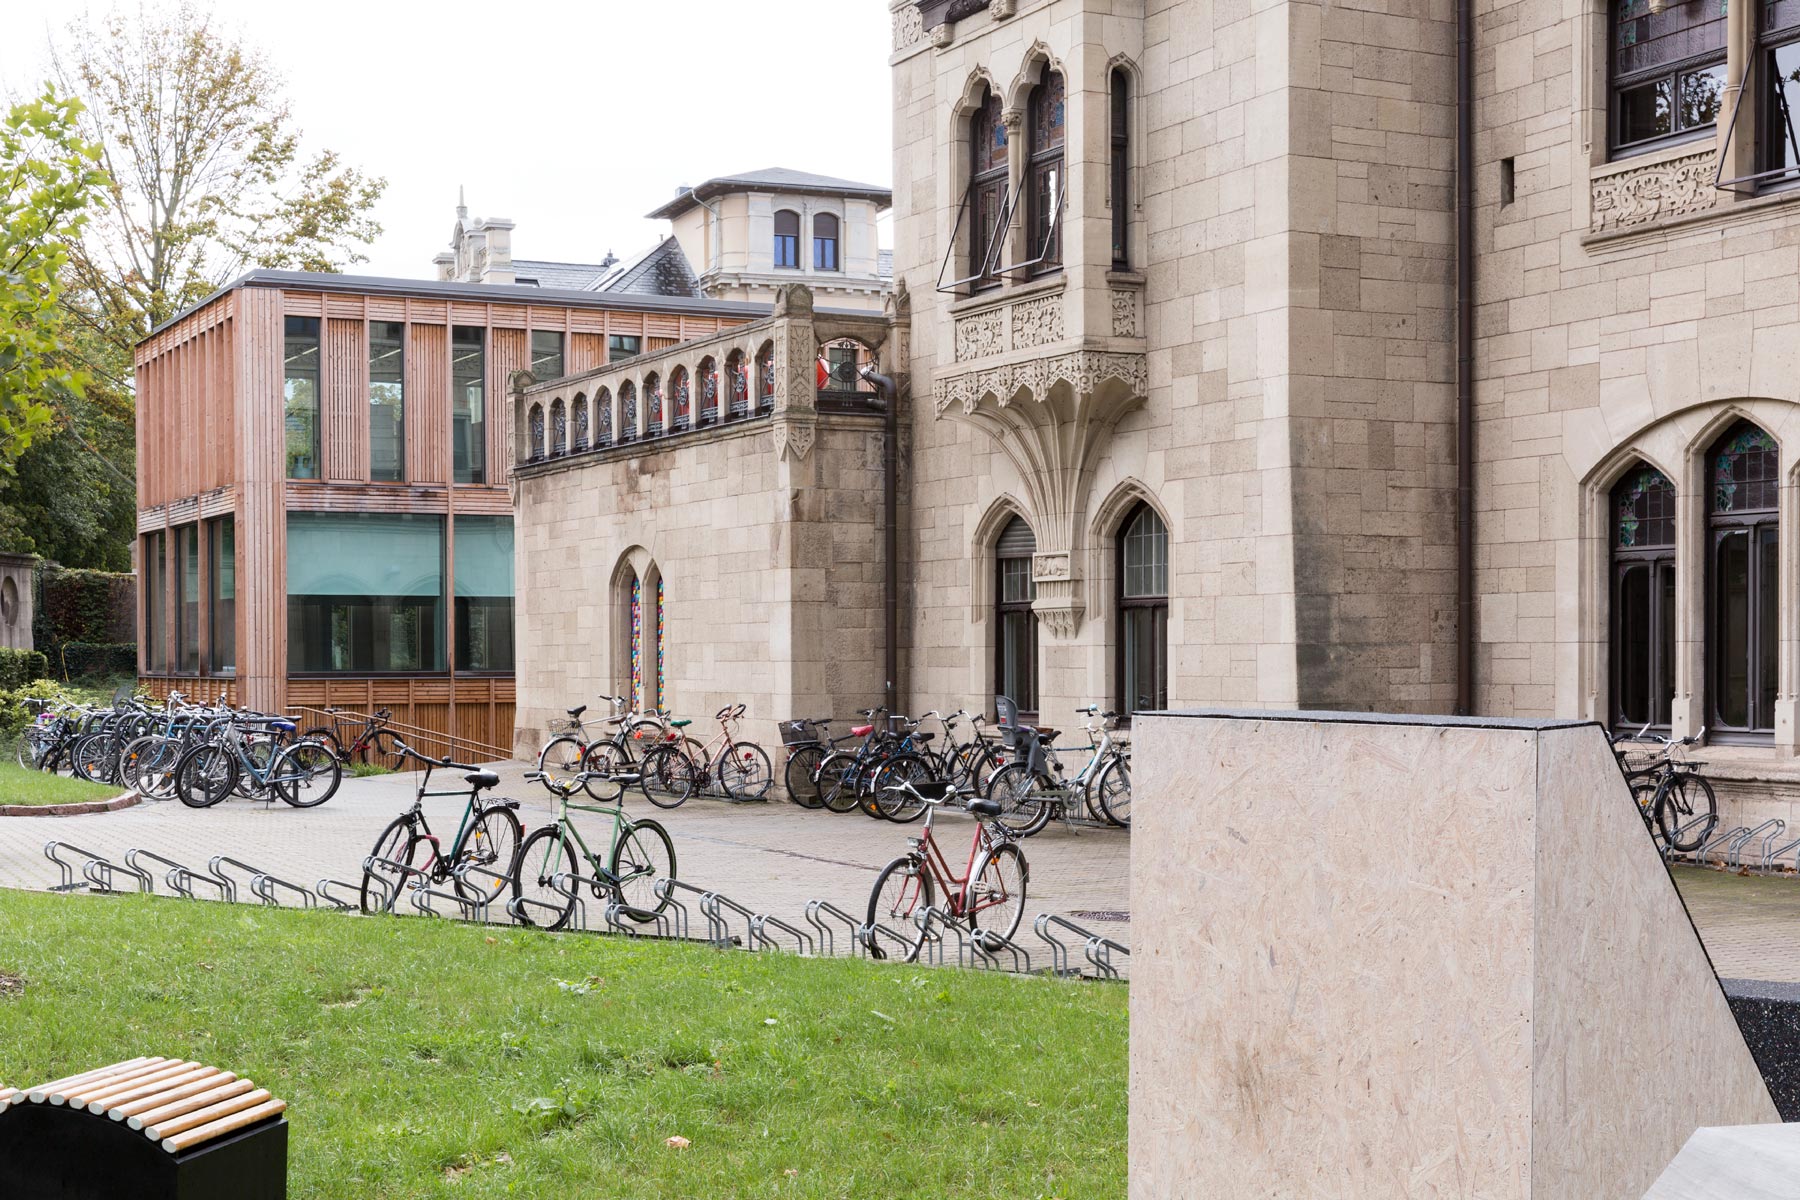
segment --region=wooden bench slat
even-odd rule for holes
[[[231,1097],[250,1091],[254,1086],[250,1080],[239,1078],[228,1084],[129,1117],[127,1121],[128,1127],[134,1130],[143,1130],[160,1122],[182,1116]]]
[[[256,1089],[184,1115],[164,1121],[154,1126],[146,1126],[143,1132],[154,1141],[161,1141],[272,1099],[272,1094],[265,1089]]]
[[[176,1062],[166,1064],[149,1074],[130,1079],[106,1081],[104,1085],[83,1088],[80,1093],[72,1093],[67,1099],[72,1107],[90,1106],[99,1101],[101,1106],[91,1111],[103,1112],[108,1102],[118,1096],[127,1094],[141,1088],[152,1088],[164,1085],[168,1080],[179,1077],[196,1069],[207,1069],[200,1062]]]
[[[28,1098],[33,1103],[45,1103],[53,1091],[70,1086],[76,1086],[101,1077],[117,1075],[145,1064],[166,1061],[159,1057],[140,1057],[119,1063],[55,1080],[26,1089]]]
[[[90,1100],[87,1107],[91,1113],[98,1114],[104,1113],[122,1104],[163,1093],[183,1085],[215,1077],[221,1073],[217,1069],[198,1064],[192,1064],[162,1080],[145,1080],[112,1094],[96,1096]]]
[[[124,1120],[221,1087],[239,1079],[234,1073],[215,1071],[206,1077],[122,1104],[117,1104],[108,1110],[109,1117],[114,1120]]]
[[[50,1095],[49,1102],[53,1105],[68,1104],[75,1107],[80,1107],[93,1097],[136,1082],[146,1082],[181,1068],[180,1060],[165,1059],[158,1062],[138,1067],[118,1075],[60,1089]]]
[[[223,1118],[162,1141],[163,1148],[172,1154],[207,1142],[277,1115],[285,1110],[286,1102],[278,1099],[271,1099],[253,1107],[241,1110]]]

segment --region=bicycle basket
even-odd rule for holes
[[[778,722],[783,744],[788,746],[803,745],[811,743],[822,743],[824,739],[823,731],[813,720],[801,718]]]
[[[1631,772],[1645,771],[1658,765],[1662,758],[1661,752],[1656,750],[1627,750],[1623,752],[1622,763],[1624,770]]]

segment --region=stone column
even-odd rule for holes
[[[773,312],[775,376],[772,440],[777,510],[770,533],[772,557],[769,620],[770,658],[777,676],[769,681],[776,719],[808,715],[825,693],[829,637],[825,565],[829,557],[831,532],[817,487],[819,456],[812,454],[817,430],[816,337],[813,324],[813,296],[807,286],[796,284],[778,289]],[[746,363],[754,376],[756,368],[753,348]],[[752,377],[750,391],[753,413],[757,383]]]

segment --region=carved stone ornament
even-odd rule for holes
[[[1031,606],[1033,612],[1042,627],[1057,638],[1071,638],[1078,632],[1084,615],[1084,606],[1074,602],[1049,602],[1041,598]]]
[[[1135,290],[1127,289],[1113,289],[1110,294],[1112,335],[1116,337],[1140,337],[1138,323],[1138,298]]]
[[[1673,217],[1710,210],[1719,204],[1721,193],[1712,186],[1716,173],[1715,150],[1711,146],[1694,154],[1596,178],[1592,184],[1592,231],[1599,232],[1638,226]]]
[[[947,48],[952,44],[954,36],[954,24],[948,22],[933,28],[930,32],[930,41],[934,48],[941,49]]]
[[[1017,6],[1017,0],[992,0],[991,15],[996,20],[1003,20],[1009,18],[1015,14]]]
[[[1033,562],[1033,580],[1038,583],[1070,579],[1070,565],[1069,556],[1066,552],[1036,553]]]
[[[812,420],[796,420],[789,418],[776,421],[773,431],[774,447],[778,461],[789,458],[797,462],[804,460],[814,445],[816,430]]]
[[[934,381],[934,404],[940,416],[954,404],[971,414],[985,395],[993,394],[1002,406],[1023,389],[1036,396],[1044,396],[1057,381],[1067,382],[1078,396],[1094,392],[1105,379],[1117,379],[1127,385],[1136,396],[1146,394],[1148,385],[1147,361],[1143,354],[1091,351],[1073,352],[948,375]]]
[[[1063,299],[1061,295],[1051,295],[1022,301],[1011,308],[1013,344],[1014,349],[1027,349],[1050,344],[1064,339]]]
[[[1003,310],[995,308],[958,318],[955,324],[955,360],[960,362],[999,354],[1006,349],[1003,320]]]
[[[923,16],[915,5],[908,3],[892,12],[893,42],[893,50],[900,51],[908,49],[924,38]]]

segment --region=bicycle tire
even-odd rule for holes
[[[370,865],[366,858],[359,898],[361,912],[368,915],[391,911],[406,880],[406,875]],[[379,858],[411,866],[420,840],[406,817],[397,817],[387,825],[376,840],[369,859]],[[377,878],[383,882],[372,886]]]
[[[93,733],[85,736],[76,742],[71,756],[72,774],[77,778],[94,783],[105,783],[104,770],[105,753],[109,739],[107,734]]]
[[[318,742],[324,744],[328,751],[342,763],[349,762],[349,757],[334,730],[329,727],[315,727],[304,731],[301,735],[301,740]]]
[[[303,809],[315,807],[327,801],[335,794],[342,781],[342,763],[322,744],[310,741],[298,741],[278,752],[269,767],[268,781],[276,796],[292,807]],[[319,780],[328,777],[322,791],[308,789]]]
[[[235,757],[223,747],[215,744],[203,744],[186,751],[175,770],[175,791],[184,805],[194,808],[208,808],[225,799],[237,786],[240,769]]]
[[[878,925],[883,926],[907,948],[902,961],[915,962],[924,937],[914,920],[917,913],[935,904],[935,886],[931,873],[915,855],[903,855],[893,860],[882,869],[871,891],[865,922],[870,931],[867,947],[871,958],[884,959],[889,957],[873,930]],[[891,882],[891,896],[885,894]]]
[[[771,760],[766,751],[758,744],[746,741],[730,743],[721,755],[717,767],[717,777],[727,797],[742,802],[763,800],[773,785],[774,780]]]
[[[784,784],[791,802],[805,809],[819,809],[823,804],[816,777],[818,767],[826,755],[824,748],[817,744],[797,746],[788,755],[784,770]]]
[[[482,809],[463,831],[452,851],[450,869],[457,893],[466,900],[491,902],[508,884],[500,884],[485,895],[475,886],[454,875],[457,870],[470,864],[506,876],[509,884],[517,868],[523,840],[522,825],[515,813],[501,804]]]
[[[858,803],[855,756],[849,752],[839,751],[827,755],[821,763],[816,776],[820,791],[822,805],[833,813],[842,814],[852,811]]]
[[[513,894],[516,901],[530,901],[512,905],[512,916],[519,924],[551,931],[560,930],[568,923],[575,905],[575,898],[554,888],[552,884],[557,874],[576,874],[576,854],[573,846],[558,825],[547,825],[533,832],[520,846],[517,866],[513,874]],[[555,912],[554,920],[547,909]]]
[[[1130,828],[1131,786],[1129,760],[1121,756],[1113,759],[1102,771],[1094,790],[1102,818],[1121,828]]]
[[[590,744],[584,754],[581,763],[581,771],[585,773],[596,772],[610,775],[630,765],[631,759],[620,738],[615,738]],[[597,802],[610,803],[610,797],[595,791],[596,780],[586,780],[582,789]]]
[[[971,872],[963,893],[962,906],[970,930],[978,935],[996,935],[1000,941],[1011,941],[1016,934],[1024,913],[1029,879],[1029,867],[1021,848],[1010,842],[1001,842],[984,853]],[[1005,903],[985,903],[997,890],[1006,897]]]
[[[700,789],[700,769],[679,744],[671,742],[656,746],[647,752],[639,766],[641,791],[650,803],[664,809],[678,808]]]
[[[1683,772],[1672,778],[1657,809],[1657,819],[1664,841],[1674,850],[1686,853],[1699,849],[1718,824],[1716,797],[1710,781],[1700,775]],[[1707,818],[1688,831],[1691,835],[1682,840],[1676,839],[1701,816]],[[1698,793],[1699,803],[1695,803],[1693,793]]]
[[[1042,830],[1049,823],[1052,802],[1039,794],[1044,780],[1025,762],[1004,766],[992,779],[988,798],[1000,802],[1001,812],[994,820],[1018,837],[1029,837]]]
[[[570,735],[562,735],[549,740],[541,750],[538,762],[538,771],[560,782],[571,779],[581,771],[586,749],[578,739]]]
[[[655,820],[632,821],[615,843],[610,856],[609,868],[616,880],[615,895],[630,911],[625,915],[642,924],[667,908],[667,898],[657,895],[656,886],[660,879],[676,879],[676,860],[673,842],[666,830]]]
[[[901,783],[931,782],[939,778],[932,763],[923,756],[915,754],[901,754],[887,760],[875,771],[873,785],[874,800],[879,816],[896,823],[909,823],[923,817],[929,806],[907,791],[891,791],[887,789]]]
[[[407,755],[398,748],[402,744],[396,734],[381,729],[374,734],[364,752],[366,761],[385,768],[391,772],[399,772],[405,768]]]

